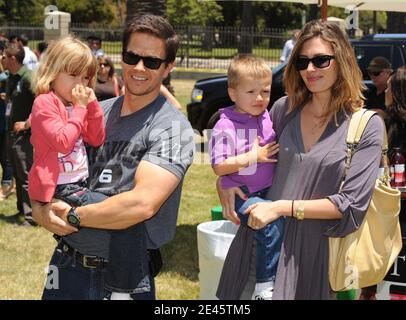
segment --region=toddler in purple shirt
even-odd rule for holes
[[[267,108],[270,100],[272,73],[271,69],[264,60],[253,55],[238,55],[232,61],[228,70],[228,93],[234,105],[220,110],[220,118],[213,129],[209,145],[209,149],[212,166],[216,175],[220,176],[220,182],[223,189],[238,187],[247,195],[248,201],[236,196],[235,209],[242,225],[247,226],[248,216],[243,212],[246,208],[254,203],[262,201],[272,183],[274,168],[276,160],[271,157],[278,153],[279,146],[276,142],[276,137]],[[272,300],[273,290],[283,233],[284,219],[280,218],[262,229],[256,230],[256,285],[252,299],[267,300]]]

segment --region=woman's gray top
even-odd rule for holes
[[[329,299],[333,298],[328,279],[329,236],[339,237],[344,236],[356,230],[362,222],[368,207],[378,173],[383,139],[383,122],[377,114],[371,118],[355,151],[342,191],[338,193],[343,174],[347,148],[346,139],[349,122],[349,118],[343,111],[337,115],[337,123],[333,117],[320,138],[309,151],[305,153],[301,132],[300,115],[301,107],[287,115],[287,96],[274,103],[270,113],[280,146],[278,161],[273,182],[267,198],[273,200],[306,200],[327,198],[332,201],[343,215],[341,220],[328,220],[306,219],[299,221],[294,218],[286,217],[284,236],[277,272],[273,299]],[[247,283],[251,260],[251,254],[254,238],[252,228],[240,227],[231,246],[225,262],[217,293],[219,299],[239,299]]]

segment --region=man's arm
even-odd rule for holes
[[[76,210],[80,217],[80,226],[87,227],[109,229],[124,229],[141,222],[149,219],[156,214],[162,205],[174,191],[181,180],[176,175],[165,169],[159,166],[146,161],[141,161],[136,171],[135,180],[135,186],[132,190],[115,195],[101,202],[80,207],[79,206]],[[61,210],[61,207],[57,208],[53,207],[56,212],[66,220],[66,215],[71,206],[67,205]]]
[[[49,231],[58,235],[63,236],[73,233],[78,231],[78,230],[59,217],[55,215],[51,208],[51,204],[42,205],[39,201],[31,200],[32,214],[34,220],[40,225]],[[62,207],[69,206],[64,202],[59,202]]]

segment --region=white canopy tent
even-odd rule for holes
[[[352,6],[357,9],[360,10],[386,11],[402,12],[406,12],[406,0],[366,0],[362,1],[358,0],[328,0],[328,5],[339,7],[343,7]]]
[[[327,18],[327,6],[332,6],[345,8],[350,7],[360,10],[385,11],[406,12],[406,0],[259,0],[262,1],[285,2],[299,3],[306,4],[318,4],[322,9],[322,19],[325,21]]]

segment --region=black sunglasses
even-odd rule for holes
[[[295,65],[298,70],[305,70],[307,69],[310,62],[312,62],[313,65],[318,68],[325,68],[329,66],[330,65],[330,61],[336,57],[329,55],[321,55],[312,58],[302,57],[297,58]]]
[[[382,72],[383,71],[376,71],[374,72],[369,72],[367,73],[371,76],[375,76],[375,77],[379,76]]]
[[[153,57],[146,57],[135,54],[129,51],[125,51],[127,52],[123,52],[123,61],[127,64],[132,65],[136,65],[138,64],[140,60],[142,60],[145,67],[149,69],[155,70],[159,69],[162,63],[166,62],[166,60],[163,60],[159,58]]]

